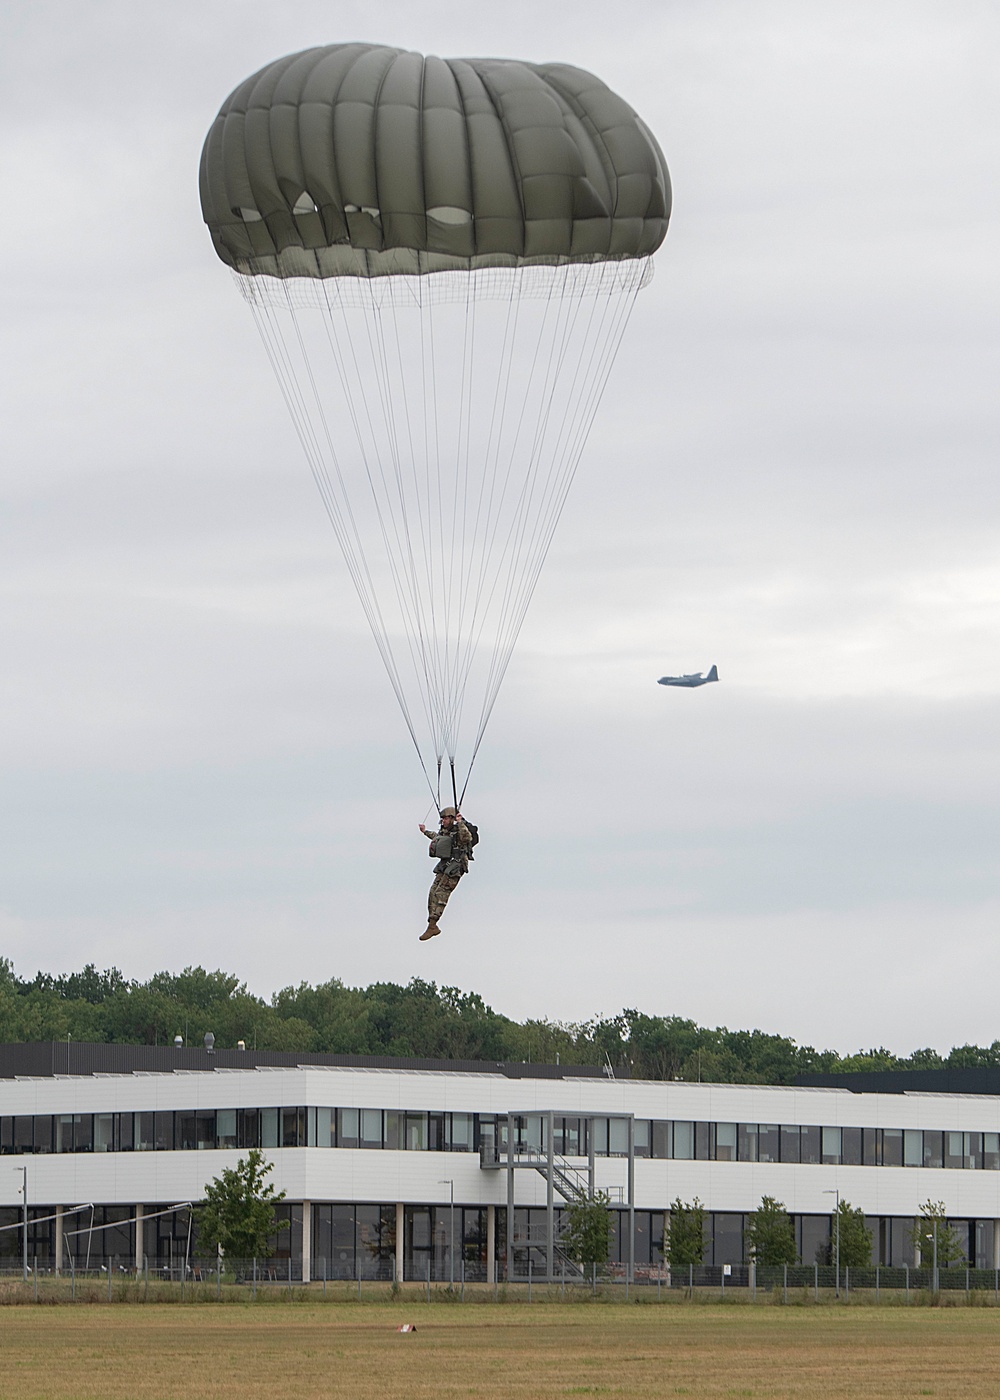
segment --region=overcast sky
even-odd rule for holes
[[[194,963],[236,972],[260,995],[294,982],[430,979],[476,992],[506,1014],[578,1021],[625,1007],[777,1032],[844,1052],[882,1042],[899,1051],[1000,1038],[1000,742],[999,359],[1000,17],[991,1],[665,0],[380,3],[9,0],[0,10],[2,378],[0,382],[0,949],[23,975],[116,965],[133,978]],[[434,53],[566,61],[599,73],[656,132],[675,181],[672,226],[636,310],[477,767],[466,810],[483,830],[479,855],[433,943],[419,944],[430,865],[415,826],[428,815],[425,783],[249,317],[201,222],[196,176],[203,135],[232,87],[267,61],[314,44],[362,39]],[[657,687],[658,675],[718,663],[721,684],[692,692]]]

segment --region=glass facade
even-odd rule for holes
[[[507,1115],[295,1106],[287,1107],[84,1114],[0,1116],[0,1155],[312,1147],[372,1150],[506,1153]],[[940,1130],[634,1119],[635,1157],[646,1159],[911,1167],[1000,1171],[1000,1133]],[[629,1121],[626,1117],[554,1117],[552,1146],[557,1157],[587,1157],[592,1133],[594,1154],[599,1157],[627,1157]],[[514,1117],[516,1151],[546,1155],[548,1126],[545,1114]]]

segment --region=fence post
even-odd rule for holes
[[[909,1300],[910,1284],[909,1278],[910,1270],[908,1264],[903,1267],[905,1267],[905,1299],[908,1304]]]
[[[814,1262],[814,1297],[817,1302],[818,1300],[818,1262]]]
[[[724,1266],[721,1267],[721,1301],[724,1301],[725,1293],[725,1277]]]
[[[71,1284],[71,1300],[75,1301],[76,1292],[75,1283],[75,1258],[73,1254],[70,1254]]]
[[[592,1262],[592,1292],[595,1297],[596,1295],[596,1262]]]
[[[849,1265],[845,1266],[845,1301],[849,1299],[850,1288]]]
[[[291,1251],[288,1259],[287,1280],[289,1297],[291,1297],[292,1289],[292,1264]],[[360,1268],[359,1270],[359,1289],[360,1287]]]
[[[114,1264],[114,1256],[107,1257],[107,1270],[108,1284],[107,1293],[108,1301],[112,1302],[112,1271]]]
[[[528,1302],[531,1303],[532,1299],[532,1262],[529,1248],[528,1265]]]
[[[253,1262],[253,1273],[252,1296],[254,1300],[256,1300],[257,1292],[257,1261],[255,1256]]]
[[[967,1265],[966,1272],[966,1294],[968,1299],[970,1292],[970,1269]]]
[[[880,1301],[880,1270],[878,1265],[876,1265],[875,1278],[875,1282],[876,1302]]]
[[[426,1292],[426,1300],[429,1304],[430,1298],[431,1265],[430,1257],[428,1258],[427,1267]]]
[[[324,1255],[323,1262],[323,1296],[326,1297],[327,1289],[327,1260]],[[395,1256],[393,1261],[394,1269],[394,1282],[395,1280]]]
[[[787,1273],[788,1267],[786,1262],[783,1266],[783,1304],[787,1304]]]
[[[464,1303],[465,1299],[465,1285],[466,1263],[464,1257],[461,1261],[461,1288],[460,1301]]]
[[[143,1296],[145,1302],[148,1297],[149,1268],[148,1270],[148,1255],[143,1255],[144,1281],[144,1291]]]
[[[34,1282],[34,1299],[36,1303],[38,1300],[38,1263],[37,1254],[34,1257],[34,1270],[33,1274]]]
[[[693,1298],[693,1264],[689,1264],[689,1297]]]
[[[221,1256],[217,1256],[217,1301],[221,1301],[221,1284],[222,1258]]]

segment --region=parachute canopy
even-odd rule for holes
[[[350,44],[313,49],[272,63],[240,86],[225,102],[205,141],[201,165],[201,205],[219,257],[230,266],[252,312],[429,783],[440,805],[442,764],[448,758],[451,798],[459,805],[636,295],[652,275],[651,255],[665,237],[670,203],[669,175],[656,141],[631,108],[598,79],[573,67],[498,60],[444,60],[384,47]],[[471,710],[476,723],[468,743],[462,725]]]
[[[204,145],[201,172],[201,204],[220,259],[243,273],[298,277],[363,276],[641,257],[654,253],[666,234],[671,192],[666,166],[655,139],[630,107],[598,79],[572,66],[489,59],[445,60],[381,46],[346,44],[311,49],[272,63],[240,85],[224,103]]]

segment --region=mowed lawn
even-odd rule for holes
[[[404,1305],[194,1306],[29,1306],[0,1308],[0,1396],[14,1400],[61,1400],[65,1397],[141,1400],[258,1400],[340,1397],[404,1400],[472,1395],[507,1400],[555,1396],[807,1397],[811,1400],[869,1397],[996,1397],[1000,1392],[1000,1311],[984,1309],[585,1305]],[[395,1329],[403,1320],[416,1323],[417,1333],[399,1334]]]

